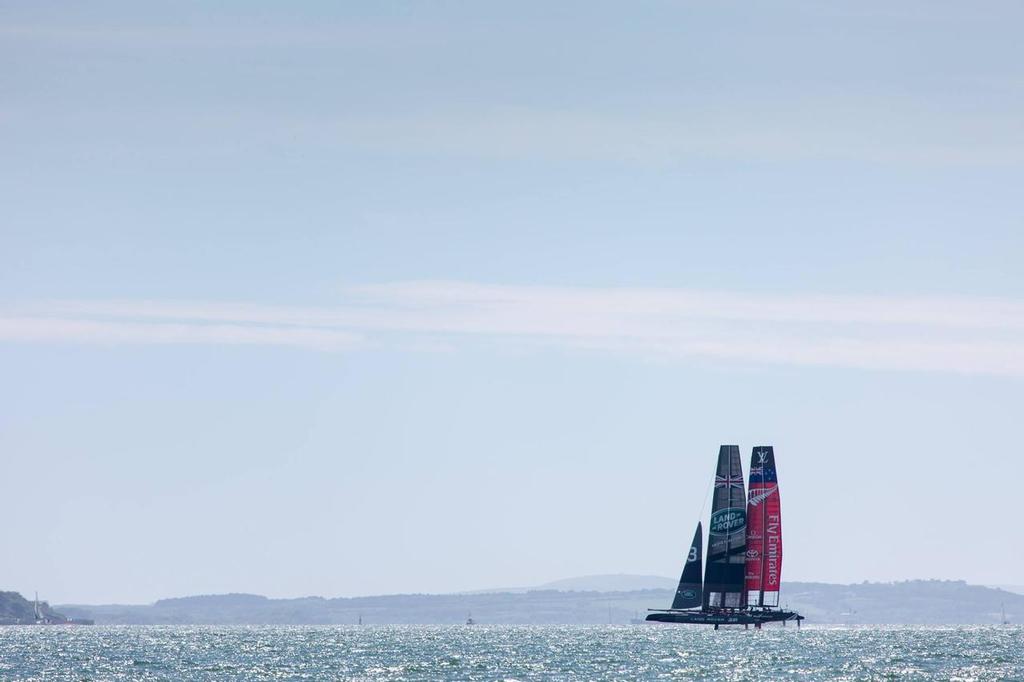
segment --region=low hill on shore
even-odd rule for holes
[[[36,622],[36,614],[34,602],[24,598],[20,593],[9,591],[0,591],[0,624],[27,624]],[[56,623],[67,622],[67,618],[62,614],[54,611],[47,602],[39,602],[39,608],[40,614],[45,621]]]
[[[99,624],[357,624],[361,618],[364,624],[462,624],[470,613],[476,622],[484,624],[583,624],[626,623],[643,617],[647,609],[665,607],[671,602],[672,590],[658,589],[615,591],[536,589],[519,592],[485,592],[454,594],[416,594],[327,599],[319,597],[272,599],[257,595],[239,594],[197,596],[162,600],[150,605],[68,605],[58,607],[69,616],[94,619]],[[890,583],[863,583],[851,585],[794,582],[783,584],[783,604],[800,612],[813,624],[999,624],[1002,608],[1012,623],[1024,623],[1024,595],[958,581],[927,580]]]

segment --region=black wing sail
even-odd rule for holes
[[[697,526],[671,608],[680,609],[694,608],[702,605],[702,585],[701,566],[703,558],[702,526],[699,521]]]
[[[739,608],[744,606],[744,587],[746,552],[746,499],[744,482],[738,446],[724,445],[720,448],[715,478],[713,502],[709,530],[708,549],[703,600],[704,608]]]

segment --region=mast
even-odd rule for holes
[[[775,607],[779,606],[779,592],[781,581],[782,555],[782,531],[780,498],[773,446],[758,446],[753,449],[751,460],[749,496],[747,502],[747,547],[745,573],[745,585],[748,605]]]
[[[739,447],[734,445],[721,445],[717,463],[711,517],[709,526],[708,552],[705,573],[703,608],[740,608],[746,603],[744,598],[746,547],[746,501]]]

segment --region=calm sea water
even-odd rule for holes
[[[1024,627],[802,629],[726,630],[681,626],[474,626],[202,627],[0,627],[0,680],[621,680],[644,679],[775,680],[1024,680]]]

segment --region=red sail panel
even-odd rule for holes
[[[782,544],[781,507],[773,449],[769,446],[754,447],[751,460],[747,513],[747,554],[745,566],[745,587],[747,591],[747,604],[751,606],[777,606],[779,589],[781,584]]]
[[[781,581],[783,551],[782,538],[781,504],[777,481],[765,489],[770,491],[764,502],[764,511],[765,525],[762,567],[762,604],[769,606],[778,606]]]
[[[758,463],[757,450],[755,450],[749,471],[749,479],[747,509],[746,560],[745,565],[745,589],[747,593],[747,606],[761,606],[762,572],[762,554],[764,546],[764,518],[759,502],[764,492],[763,469]]]

